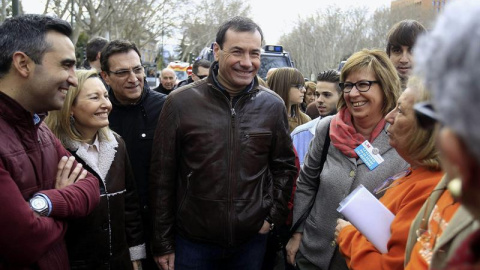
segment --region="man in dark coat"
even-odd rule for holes
[[[152,147],[153,136],[161,110],[167,96],[150,90],[144,79],[145,75],[139,51],[134,43],[123,40],[114,40],[105,47],[101,54],[102,77],[109,86],[109,96],[112,103],[112,111],[109,116],[110,128],[122,136],[126,144],[135,178],[142,211],[142,218],[147,247],[147,259],[142,263],[143,269],[155,269],[156,267],[151,257],[148,244],[150,228],[150,219],[147,195],[149,186],[148,177]]]

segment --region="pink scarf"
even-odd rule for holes
[[[338,149],[346,156],[354,158],[358,158],[358,156],[355,152],[354,149],[364,142],[366,140],[362,134],[358,133],[353,125],[351,118],[352,118],[350,113],[347,108],[343,108],[334,116],[331,122],[330,127],[330,136],[332,144]],[[377,125],[372,132],[371,137],[371,142],[373,142],[384,128],[386,120],[382,119]]]

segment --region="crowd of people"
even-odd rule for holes
[[[339,70],[319,71],[315,81],[308,81],[298,69],[289,67],[269,70],[266,82],[258,77],[263,36],[261,28],[249,18],[233,17],[220,24],[213,47],[215,61],[198,60],[194,62],[191,77],[179,83],[174,70],[165,67],[159,75],[160,85],[152,90],[147,84],[139,50],[135,44],[126,40],[91,39],[87,46],[87,57],[82,69],[76,70],[75,48],[70,39],[73,30],[67,21],[45,15],[22,15],[7,19],[0,25],[0,169],[0,269],[206,269],[299,270],[338,269],[480,269],[480,122],[477,117],[480,88],[476,80],[480,75],[480,3],[471,0],[450,3],[429,32],[416,20],[402,20],[388,31],[386,50],[366,49],[353,53]],[[378,247],[364,230],[337,210],[343,200],[360,187],[369,191],[393,216],[384,250]],[[367,223],[375,218],[364,216]]]

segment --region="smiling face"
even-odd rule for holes
[[[349,93],[342,93],[346,102],[347,107],[353,118],[354,122],[368,120],[374,123],[378,123],[381,118],[383,118],[382,111],[384,100],[383,92],[379,83],[373,83],[368,91],[364,92],[359,92],[355,85]],[[345,83],[355,83],[361,81],[376,81],[377,79],[374,73],[365,68],[358,71],[350,73],[345,80]]]
[[[316,87],[316,95],[317,97],[315,101],[317,109],[319,113],[322,117],[329,115],[336,111],[336,107],[340,96],[337,90],[337,84],[330,82],[318,81]]]
[[[131,50],[126,53],[117,53],[110,56],[108,60],[110,71],[103,71],[102,75],[107,84],[111,87],[118,101],[123,104],[135,104],[140,98],[143,90],[145,73],[143,72],[136,73],[131,71],[142,66],[139,55],[133,50]],[[130,70],[130,71],[127,77],[120,76],[114,73],[123,70]]]
[[[163,87],[167,90],[173,90],[176,84],[176,80],[177,78],[174,70],[170,69],[163,69],[161,73],[160,80]]]
[[[260,66],[261,42],[261,36],[258,31],[252,32],[236,32],[230,29],[226,31],[224,44],[222,49],[216,42],[214,45],[215,58],[218,59],[219,65],[219,75],[221,78],[221,82],[227,84],[226,87],[235,90],[244,88],[252,82]]]
[[[400,97],[397,102],[397,106],[385,116],[386,121],[391,124],[387,130],[387,133],[389,137],[389,144],[398,152],[400,156],[406,160],[409,159],[408,150],[407,150],[412,137],[416,129],[416,121],[413,106],[415,102],[416,94],[412,88],[407,88]]]
[[[70,39],[66,36],[57,32],[51,31],[46,34],[45,41],[52,46],[47,50],[43,56],[41,64],[34,64],[34,69],[32,79],[29,87],[30,89],[27,104],[28,108],[31,112],[38,113],[61,109],[64,103],[67,91],[71,85],[76,87],[77,81],[75,73],[75,64],[76,60],[74,46]]]
[[[108,116],[112,108],[112,105],[108,97],[108,93],[100,79],[94,77],[86,80],[75,101],[72,105],[71,114],[75,120],[75,127],[80,133],[84,139],[92,139],[100,128],[106,127],[109,123]]]

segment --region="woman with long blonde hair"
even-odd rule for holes
[[[109,121],[108,116],[112,108],[107,91],[95,71],[83,70],[77,70],[78,87],[71,86],[67,94],[64,106],[60,111],[52,111],[47,118],[46,123],[62,143],[83,166],[98,178],[101,199],[99,204],[90,215],[84,218],[69,221],[69,226],[65,237],[71,269],[138,269],[139,260],[145,258],[145,246],[143,237],[139,203],[134,180],[124,141],[119,136],[108,128]]]

